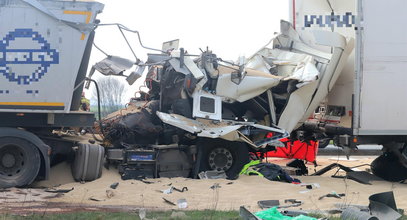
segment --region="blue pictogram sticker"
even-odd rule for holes
[[[34,31],[31,29],[16,29],[13,31],[8,33],[0,42],[0,74],[6,77],[11,82],[16,82],[20,85],[28,85],[33,82],[38,82],[47,72],[51,64],[59,64],[59,54],[57,50],[51,49],[50,45],[39,33]],[[9,47],[11,42],[21,39],[28,40],[32,40],[36,47],[31,49],[14,49]],[[39,65],[37,67],[25,74],[21,74],[14,72],[10,66],[14,64],[32,64],[31,66]]]

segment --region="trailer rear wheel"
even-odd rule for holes
[[[98,179],[102,174],[102,169],[104,158],[104,149],[101,145],[87,144],[82,144],[80,143],[75,151],[75,158],[72,164],[71,168],[73,177],[77,181],[92,181]]]
[[[12,137],[0,137],[0,188],[14,187],[18,187],[25,186],[30,184],[34,181],[38,174],[41,164],[41,160],[39,152],[34,144],[33,144],[28,140],[22,138]]]
[[[199,170],[202,171],[214,170],[219,171],[224,171],[228,178],[235,179],[245,164],[249,163],[249,151],[247,146],[245,143],[228,141],[221,139],[202,139],[198,144],[201,156],[200,166]]]
[[[319,145],[318,143],[318,148],[322,148],[320,149],[325,148],[330,144],[331,139],[323,139],[318,141]]]

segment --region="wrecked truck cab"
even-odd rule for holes
[[[107,142],[112,143],[115,147],[111,152],[116,153],[107,159],[120,162],[122,175],[137,176],[147,170],[155,170],[147,176],[159,177],[171,173],[175,176],[196,176],[201,171],[211,170],[224,171],[230,177],[235,177],[243,165],[249,161],[249,152],[263,152],[284,146],[280,139],[288,137],[292,131],[300,127],[302,120],[307,118],[326,95],[338,76],[347,57],[353,47],[352,42],[335,33],[312,33],[311,44],[303,42],[288,22],[282,22],[281,34],[277,35],[272,41],[248,59],[240,58],[238,63],[224,61],[209,50],[204,51],[198,56],[189,54],[183,49],[172,48],[165,53],[149,54],[147,64],[149,68],[144,84],[150,89],[139,101],[145,103],[135,111],[110,121],[108,128],[104,128]],[[319,49],[324,46],[328,46],[329,50]],[[165,153],[172,156],[164,157]]]
[[[292,27],[290,23],[282,21],[281,26],[281,34],[276,36],[272,41],[252,56],[242,65],[222,64],[222,60],[218,59],[211,52],[204,52],[195,64],[190,57],[186,57],[177,52],[170,54],[175,61],[169,61],[174,69],[184,74],[193,76],[197,84],[191,96],[193,118],[203,118],[216,121],[225,120],[224,113],[235,109],[229,109],[225,104],[240,103],[244,105],[248,102],[255,104],[263,110],[263,117],[267,116],[268,120],[261,121],[257,118],[250,118],[250,114],[240,115],[244,119],[267,126],[274,132],[282,135],[278,138],[287,137],[286,132],[290,132],[300,127],[328,93],[338,77],[349,54],[353,49],[353,39],[347,40],[342,36],[336,33],[317,31],[310,33],[312,38],[309,45],[303,42]],[[197,133],[199,137],[201,132],[196,132],[196,125],[190,126],[191,121],[177,119],[178,123],[168,117],[164,119],[160,117],[165,122],[189,132]],[[234,124],[224,127],[223,136],[244,126],[238,127]],[[256,98],[263,98],[264,106],[259,102]],[[222,138],[222,135],[212,135],[212,138]],[[242,108],[235,105],[231,108]],[[272,128],[276,124],[278,129]],[[317,49],[325,47],[325,50]],[[249,107],[246,111],[252,111]],[[266,47],[271,44],[271,48]]]

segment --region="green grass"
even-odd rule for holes
[[[61,220],[59,219],[68,220],[140,220],[137,212],[130,213],[126,212],[99,212],[77,212],[57,214],[37,214],[21,216],[17,215],[5,214],[0,214],[0,220],[18,220],[22,219],[45,220]],[[146,218],[150,220],[154,219],[159,220],[175,220],[179,219],[192,220],[240,220],[238,211],[221,211],[206,210],[202,211],[173,211],[176,212],[181,212],[185,213],[185,217],[181,218],[171,217],[172,211],[157,211],[151,212],[147,211]],[[310,217],[321,218],[325,217],[330,220],[340,220],[340,216],[324,216],[317,214],[311,214]],[[407,216],[405,215],[398,220],[407,220]]]
[[[137,212],[132,213],[120,212],[121,213],[103,212],[75,212],[73,213],[51,214],[36,214],[25,216],[12,215],[8,214],[4,214],[0,215],[0,220],[18,220],[22,219],[43,220],[58,220],[62,219],[71,220],[133,220],[138,220],[140,219]],[[176,212],[184,212],[186,217],[180,218],[175,218],[171,217],[172,211],[158,212],[159,211],[151,212],[147,211],[146,218],[150,219],[165,220],[179,219],[214,220],[236,220],[240,219],[238,211],[218,211],[207,210],[203,211],[173,211]]]

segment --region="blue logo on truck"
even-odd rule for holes
[[[34,31],[31,29],[16,29],[13,31],[8,33],[0,42],[0,74],[6,77],[11,82],[16,82],[20,85],[29,85],[30,83],[39,81],[47,72],[51,64],[59,64],[59,54],[57,50],[51,49],[50,45],[39,33]],[[17,73],[12,70],[12,65],[27,65],[27,64],[31,65],[32,71],[31,70],[26,73],[22,74]],[[16,41],[24,40],[21,45],[35,45],[31,48],[17,49],[14,47],[21,47]],[[14,48],[10,48],[12,44]],[[14,45],[13,42],[16,42]]]

